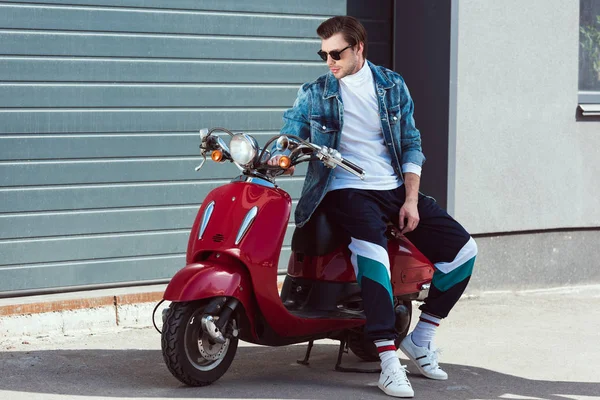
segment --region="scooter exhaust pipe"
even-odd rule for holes
[[[425,283],[427,284],[422,284],[420,288],[420,291],[416,300],[419,301],[424,301],[427,297],[428,296],[431,284],[429,283]]]

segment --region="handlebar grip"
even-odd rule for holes
[[[360,167],[353,163],[345,159],[343,159],[342,162],[342,164],[349,168],[354,170],[355,171],[360,175],[362,175],[364,174],[364,170]]]

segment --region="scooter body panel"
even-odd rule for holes
[[[356,282],[356,277],[352,265],[351,265],[349,252],[340,246],[334,251],[328,254],[320,256],[316,256],[303,254],[301,255],[294,251],[291,253],[288,268],[288,275],[297,278],[303,278],[321,281],[350,282]]]
[[[235,258],[224,255],[218,257],[214,254],[202,262],[189,264],[174,275],[166,289],[163,298],[173,302],[184,302],[207,299],[221,296],[237,298],[243,307],[248,324],[248,328],[245,333],[244,340],[257,341],[255,320],[256,312],[256,306],[250,277],[246,268]]]
[[[336,331],[365,324],[363,319],[322,318],[316,319],[298,317],[290,313],[282,304],[277,285],[277,273],[280,253],[291,211],[291,198],[286,192],[278,188],[271,188],[251,183],[237,182],[225,185],[211,191],[203,202],[191,231],[187,251],[187,265],[181,272],[181,277],[174,278],[173,285],[186,287],[187,299],[211,297],[205,294],[221,295],[227,291],[236,298],[240,293],[240,289],[233,289],[241,281],[235,273],[229,272],[220,275],[216,272],[220,267],[225,271],[232,271],[225,268],[223,262],[211,265],[211,273],[203,273],[196,275],[192,272],[182,272],[188,269],[198,270],[203,263],[205,256],[213,258],[220,254],[226,256],[232,266],[238,261],[246,268],[250,280],[255,301],[268,328],[260,329],[255,325],[258,315],[248,316],[253,322],[253,331],[272,330],[275,335],[288,338],[285,342],[294,343],[293,337],[305,337],[313,334],[322,336],[324,332]],[[256,214],[241,240],[237,241],[244,220],[256,206]],[[221,283],[222,289],[213,288],[211,282],[204,282],[217,276],[224,280],[230,279],[229,284]],[[205,223],[207,207],[212,207],[209,220]],[[253,310],[246,304],[251,303],[248,299],[244,304],[249,315]],[[259,338],[255,338],[260,343],[267,344]],[[185,283],[185,279],[192,279],[190,283]],[[273,345],[280,342],[274,339]]]
[[[188,244],[187,257],[187,264],[191,263],[201,258],[201,253],[227,251],[239,254],[240,260],[246,265],[259,265],[265,269],[278,264],[280,250],[288,223],[291,209],[291,198],[286,192],[278,188],[271,188],[251,183],[235,182],[217,188],[210,192],[203,202],[191,231]],[[252,217],[253,209],[257,212],[240,241],[238,239],[245,217]],[[213,207],[207,218],[207,207]],[[206,227],[201,232],[204,218]]]
[[[424,285],[431,282],[435,270],[433,265],[404,235],[400,235],[388,241],[388,252],[390,260],[392,288],[395,296],[399,296],[412,293],[419,293],[422,289]]]
[[[219,296],[232,296],[238,298],[244,303],[248,304],[251,297],[251,290],[249,277],[244,269],[237,266],[229,260],[223,263],[212,260],[206,260],[208,261],[190,264],[176,273],[168,285],[163,296],[165,300],[177,302],[185,302]]]
[[[388,254],[390,259],[392,287],[394,296],[401,296],[413,293],[418,293],[422,290],[422,286],[430,282],[434,272],[434,265],[404,236],[400,235],[388,241]],[[356,278],[350,259],[350,254],[347,249],[341,246],[329,254],[318,256],[300,254],[292,251],[288,268],[288,275],[293,278],[302,278],[316,281],[355,282]]]

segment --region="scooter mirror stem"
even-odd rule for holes
[[[199,131],[201,140],[201,142],[204,142],[209,134],[209,129],[205,128],[204,128]]]

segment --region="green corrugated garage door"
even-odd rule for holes
[[[327,16],[346,13],[346,1],[303,0],[299,1],[174,0],[168,1],[37,0],[30,2],[0,2],[0,295],[12,295],[18,291],[41,290],[166,279],[183,266],[189,228],[201,201],[208,191],[236,175],[236,168],[210,165],[197,174],[193,169],[198,163],[198,128],[220,126],[256,134],[264,140],[279,130],[283,111],[293,103],[299,85],[326,71],[315,55],[319,43],[314,30]],[[302,183],[302,177],[287,179],[282,185],[297,199]]]

